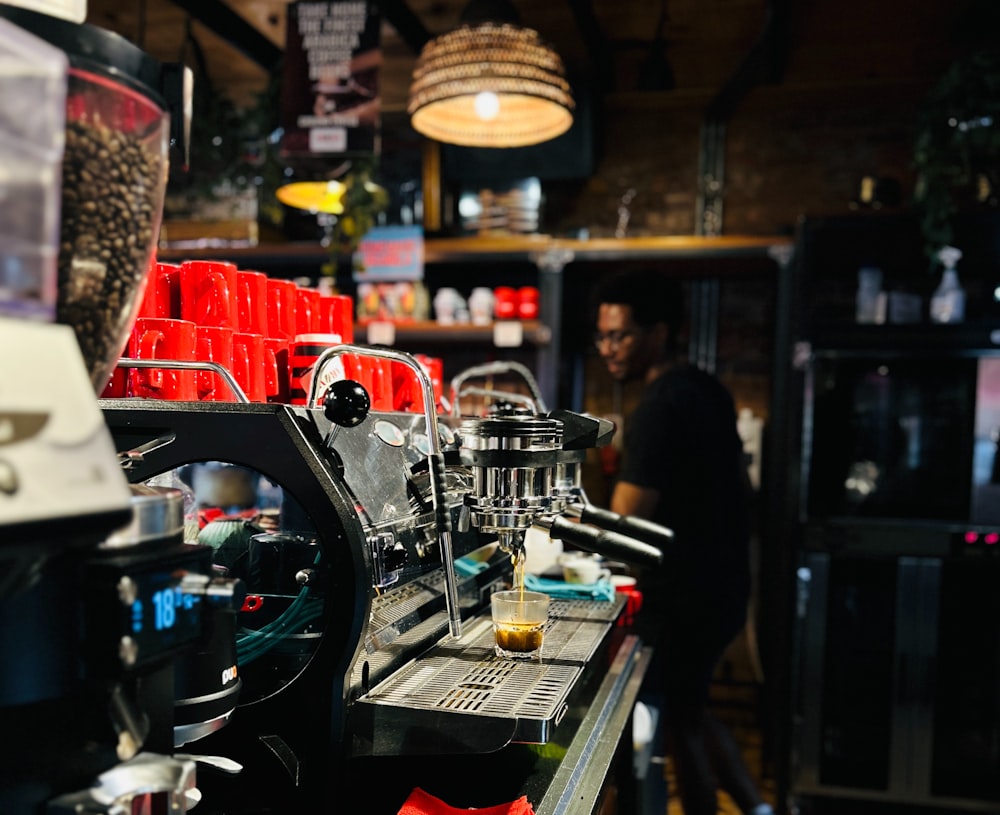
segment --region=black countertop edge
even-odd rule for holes
[[[633,634],[624,638],[608,671],[600,686],[543,798],[535,808],[535,815],[575,815],[593,811],[607,780],[608,772],[623,737],[631,739],[631,733],[625,733],[652,655],[651,648],[643,648],[641,640]]]

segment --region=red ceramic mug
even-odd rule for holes
[[[519,318],[523,320],[534,320],[538,318],[539,314],[539,303],[540,295],[538,287],[528,286],[524,286],[517,290],[518,305],[517,308]]]
[[[358,354],[348,354],[342,355],[344,372],[343,377],[327,377],[322,386],[335,379],[344,378],[355,381],[362,385],[368,393],[371,410],[389,412],[395,410],[394,399],[394,387],[392,363],[390,360]]]
[[[217,261],[186,261],[181,264],[180,293],[181,318],[200,325],[223,326],[239,331],[237,285],[237,267],[232,263]]]
[[[239,328],[241,332],[266,335],[268,331],[267,292],[267,276],[260,272],[248,270],[237,270],[237,303]]]
[[[518,308],[518,297],[517,292],[514,288],[505,286],[494,288],[494,315],[497,320],[507,320],[516,319]]]
[[[369,393],[370,405],[372,410],[389,412],[394,410],[392,365],[390,360],[357,354],[344,354],[345,375],[347,379],[355,380],[362,384]]]
[[[434,394],[436,408],[439,412],[443,411],[442,402],[444,390],[443,375],[443,360],[440,358],[422,354],[416,354],[415,358],[430,378]],[[423,411],[422,398],[418,410]]]
[[[315,289],[296,287],[296,335],[319,333],[331,333],[321,330],[320,311],[320,292]]]
[[[196,348],[196,325],[189,321],[161,318],[140,317],[136,321],[129,342],[129,358],[148,360],[155,359],[187,362],[194,361]],[[135,368],[131,370],[129,391],[131,395],[138,397],[185,401],[197,400],[194,371],[165,368]]]
[[[296,298],[297,286],[293,281],[269,278],[266,283],[267,291],[267,336],[284,339],[289,341],[293,340],[296,334]]]
[[[196,357],[198,361],[218,363],[231,373],[233,368],[233,340],[234,332],[229,328],[217,326],[197,326]],[[198,371],[197,376],[198,400],[203,401],[235,401],[236,397],[231,387],[219,374],[209,371]]]
[[[422,400],[420,394],[420,390],[416,375],[409,366],[399,362],[393,361],[391,366],[394,398],[393,409],[402,412],[415,412],[422,409]]]
[[[344,343],[354,343],[354,305],[353,300],[349,295],[322,295],[319,302],[320,326],[321,331],[339,335]]]
[[[290,403],[305,405],[311,392],[315,365],[319,357],[331,347],[341,344],[341,338],[337,335],[326,333],[299,334],[291,344],[289,352],[290,364]],[[330,367],[325,384],[336,379],[343,378],[344,365],[341,357],[336,357]],[[321,390],[318,395],[321,399],[323,395]]]
[[[179,265],[164,263],[156,263],[152,265],[139,311],[139,316],[181,319],[180,290],[180,279],[181,269]]]
[[[265,402],[267,398],[268,366],[273,363],[273,356],[270,361],[266,352],[262,335],[236,331],[233,336],[233,372],[235,379],[251,402]]]
[[[128,394],[129,369],[119,366],[114,369],[105,387],[100,395],[100,398],[125,398]]]
[[[394,409],[398,411],[423,413],[424,409],[423,389],[416,374],[410,366],[394,362],[392,367],[394,391]],[[431,381],[437,411],[442,413],[443,381],[443,361],[439,358],[415,353],[414,357]]]
[[[269,364],[265,372],[274,378],[267,381],[267,401],[285,404],[290,403],[290,383],[291,379],[290,358],[290,341],[281,338],[271,337],[264,337],[265,351],[273,361],[273,366]]]

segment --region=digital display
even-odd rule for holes
[[[140,660],[145,660],[188,643],[200,637],[202,629],[203,596],[183,591],[182,585],[183,571],[161,571],[130,575],[138,589],[136,596],[131,605],[131,636],[138,647]]]

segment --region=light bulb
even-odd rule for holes
[[[500,104],[498,96],[494,93],[489,91],[484,91],[477,94],[474,100],[474,108],[476,113],[479,118],[485,121],[489,121],[495,119],[499,112]]]

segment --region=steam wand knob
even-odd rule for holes
[[[353,380],[337,380],[331,384],[324,395],[323,404],[324,416],[334,425],[324,440],[324,445],[329,447],[337,430],[341,427],[356,427],[367,417],[371,404],[368,392],[361,384]]]

